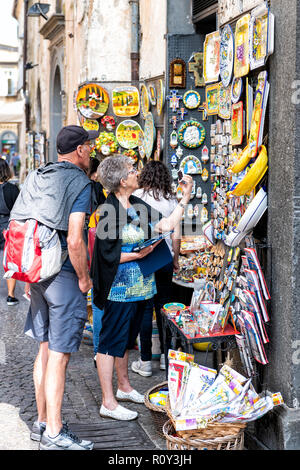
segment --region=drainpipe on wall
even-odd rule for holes
[[[26,75],[27,52],[28,32],[28,22],[27,24],[28,19],[27,15],[28,11],[28,6],[29,0],[24,0],[24,19],[23,42],[23,92],[25,103],[25,129],[27,133],[29,131],[30,113],[30,109],[29,98],[27,90]]]
[[[139,52],[139,0],[128,0],[131,7],[131,56],[130,54],[131,60],[131,79],[134,84],[139,81],[139,61],[140,57]]]

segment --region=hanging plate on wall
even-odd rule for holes
[[[222,31],[221,35],[220,52],[220,75],[223,86],[226,88],[230,83],[232,76],[234,61],[234,38],[232,29],[230,25],[226,25]]]
[[[231,89],[228,85],[228,87],[224,87],[222,83],[220,83],[219,92],[219,109],[218,113],[221,118],[224,119],[230,119],[231,117]]]
[[[116,137],[118,142],[120,146],[126,149],[132,149],[138,147],[139,142],[140,138],[140,134],[143,132],[140,126],[136,121],[128,119],[121,122],[118,126],[116,130]]]
[[[157,94],[157,114],[160,116],[162,112],[164,106],[165,100],[165,87],[162,79],[160,79],[158,83]]]
[[[155,128],[153,116],[151,112],[149,112],[146,116],[144,130],[144,146],[146,157],[149,159],[151,156],[153,149],[154,142],[156,135],[156,130]]]
[[[251,70],[264,66],[267,60],[268,56],[274,52],[274,15],[269,10],[266,4],[263,4],[251,11],[250,28],[249,32],[250,48],[249,55],[250,53],[250,66]]]
[[[235,37],[235,49],[234,76],[239,78],[248,74],[250,69],[249,56],[249,32],[250,18],[250,14],[246,14],[238,20],[236,24]]]
[[[243,89],[243,82],[242,78],[237,78],[235,77],[232,82],[231,89],[231,97],[232,103],[236,103],[240,100]]]
[[[156,105],[157,99],[157,95],[155,86],[152,84],[150,84],[148,88],[148,94],[150,101],[151,105],[154,106]]]
[[[112,92],[112,101],[113,111],[116,116],[121,117],[133,117],[139,114],[140,109],[140,105],[139,92],[137,88],[132,86],[125,86],[123,87],[119,87],[115,88]]]
[[[141,114],[144,120],[145,118],[146,120],[147,113],[149,112],[150,104],[148,92],[147,87],[143,84],[142,83],[140,90],[140,94],[141,110]]]
[[[218,81],[220,69],[220,35],[219,31],[216,31],[207,35],[206,34],[204,45],[204,68],[203,72],[205,83],[209,83]]]
[[[109,104],[109,96],[107,91],[96,83],[89,83],[84,85],[79,88],[76,97],[76,106],[78,110],[85,118],[94,120],[99,118],[103,116],[106,112],[108,108]]]
[[[185,147],[190,148],[196,148],[200,146],[203,142],[205,138],[206,134],[204,126],[196,120],[192,119],[183,123],[180,127],[178,133],[178,139]]]
[[[183,96],[183,102],[184,106],[188,109],[197,109],[201,102],[201,100],[200,96],[198,92],[194,90],[188,90]]]
[[[184,172],[182,173],[189,174],[201,174],[202,172],[202,166],[200,161],[196,156],[192,155],[187,155],[189,156],[184,157],[180,164],[180,168],[178,168]]]

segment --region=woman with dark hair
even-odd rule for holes
[[[132,195],[138,189],[137,172],[130,159],[124,156],[113,155],[104,159],[98,169],[99,180],[110,194],[101,208],[93,254],[91,274],[93,280],[94,302],[98,308],[104,309],[97,356],[97,369],[102,390],[102,404],[100,410],[100,416],[121,420],[133,420],[139,414],[119,405],[117,400],[144,404],[144,396],[133,389],[129,381],[128,370],[128,360],[129,350],[133,348],[140,329],[146,301],[154,296],[156,292],[154,270],[150,272],[141,269],[145,258],[152,255],[156,261],[162,262],[161,267],[171,257],[167,246],[159,242],[143,248],[143,241],[153,237],[153,230],[156,234],[173,230],[181,220],[184,208],[189,201],[192,188],[192,178],[185,174],[183,178],[184,187],[182,199],[167,218],[140,199]],[[115,398],[112,383],[114,365],[117,373],[118,389]],[[156,255],[163,250],[164,256]]]
[[[180,224],[178,224],[170,238],[166,240],[174,261],[155,272],[155,276],[157,293],[152,299],[148,300],[145,309],[140,332],[140,340],[141,358],[131,364],[131,369],[135,372],[146,377],[152,375],[152,365],[151,361],[152,357],[152,324],[153,310],[155,310],[157,327],[158,329],[161,354],[160,359],[160,369],[165,370],[165,363],[163,337],[162,330],[161,309],[165,303],[171,302],[172,292],[172,285],[173,269],[178,270],[178,260],[180,248]],[[168,217],[171,214],[178,203],[172,189],[172,179],[168,168],[160,161],[151,161],[146,164],[142,170],[138,181],[140,189],[134,192],[134,195],[138,197],[155,209],[161,212],[164,217]]]
[[[105,201],[105,196],[103,192],[103,187],[99,181],[98,182],[97,170],[100,163],[99,159],[96,157],[90,157],[90,164],[89,169],[87,173],[87,175],[90,179],[92,182],[92,209],[91,213],[93,213],[97,208],[100,205]]]
[[[11,177],[11,172],[9,167],[7,163],[4,159],[0,158],[0,250],[3,250],[5,242],[3,235],[3,230],[7,229],[9,222],[10,213],[13,206],[19,194],[19,190],[17,186],[8,182]],[[19,300],[15,298],[15,293],[16,279],[8,279],[7,282],[8,291],[7,304],[8,306],[12,306],[18,304]]]

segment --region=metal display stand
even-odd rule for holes
[[[213,351],[221,350],[222,351],[227,351],[236,347],[235,335],[239,334],[239,331],[235,330],[231,325],[227,324],[223,333],[217,332],[208,336],[202,336],[198,335],[194,337],[184,334],[182,330],[176,324],[175,320],[169,318],[166,312],[162,308],[161,312],[163,337],[165,358],[166,364],[166,379],[168,379],[168,347],[170,343],[172,349],[176,349],[176,340],[180,340],[184,352],[192,354],[193,352],[193,343],[210,343]],[[169,343],[168,333],[171,338]],[[208,347],[206,353],[206,358],[207,360]]]

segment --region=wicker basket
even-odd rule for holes
[[[161,383],[149,389],[145,394],[145,403],[146,407],[150,410],[154,421],[156,430],[159,435],[164,438],[165,437],[163,431],[163,426],[168,419],[168,417],[166,413],[166,407],[162,406],[155,405],[150,402],[149,396],[154,393],[158,392],[161,388],[166,387],[168,384],[167,380],[166,382]]]
[[[244,446],[244,433],[243,428],[239,430],[238,434],[234,435],[229,435],[221,437],[209,438],[211,439],[193,437],[192,433],[189,437],[184,438],[179,436],[175,430],[171,420],[167,420],[163,426],[163,433],[166,440],[167,448],[169,450],[243,450]],[[201,435],[199,432],[199,436]]]

